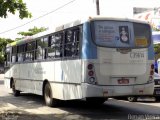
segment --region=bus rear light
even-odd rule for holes
[[[154,70],[151,70],[150,73],[150,75],[153,75],[154,74]]]
[[[93,71],[89,71],[88,74],[89,76],[93,76],[94,74],[94,72]]]
[[[94,64],[93,63],[89,63],[87,66],[87,80],[89,84],[97,84],[96,74],[95,73]]]
[[[88,68],[89,70],[93,69],[93,64],[88,64]]]
[[[151,69],[154,69],[154,64],[151,64]]]
[[[90,83],[94,83],[95,82],[95,78],[94,77],[90,77],[89,80]]]

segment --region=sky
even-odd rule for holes
[[[0,18],[0,37],[5,38],[9,38],[14,39],[20,37],[22,37],[16,33],[23,31],[27,31],[29,29],[35,27],[33,26],[40,27],[46,27],[50,29],[51,30],[56,26],[76,20],[85,17],[91,16],[95,16],[96,14],[96,10],[95,1],[97,0],[23,0],[26,4],[28,9],[32,14],[33,17],[30,19],[22,19],[24,20],[19,19],[18,14],[14,15],[10,14],[9,13],[7,18]],[[145,7],[149,8],[160,7],[160,0],[100,0],[100,11],[101,15],[111,17],[123,17],[132,18],[133,16],[133,7]],[[62,7],[61,10],[57,8]],[[44,14],[49,13],[48,16]],[[68,3],[68,5],[64,6],[64,5]],[[42,16],[44,17],[39,17]]]

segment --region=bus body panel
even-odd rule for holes
[[[82,83],[83,98],[90,97],[106,97],[106,98],[110,97],[123,96],[127,96],[131,95],[133,96],[137,96],[152,95],[153,93],[154,87],[154,83],[153,83],[138,85],[127,86],[123,85],[125,86],[121,85],[123,86],[119,85],[117,86],[109,85],[101,86],[95,85],[84,83],[83,85]],[[139,92],[141,91],[143,90],[143,92]]]
[[[129,79],[129,84],[142,84],[146,83],[146,80],[149,80],[150,69],[146,69],[149,68],[153,62],[153,60],[149,61],[148,62],[147,49],[131,49],[131,52],[125,53],[121,53],[115,50],[110,49],[100,48],[98,51],[98,60],[97,58],[98,64],[94,65],[98,68],[96,68],[97,78],[100,78],[98,82],[98,84],[103,85],[108,85],[106,84],[113,85],[118,85],[117,80],[123,77]],[[107,76],[108,80],[106,80],[106,78]],[[109,80],[110,82],[110,83],[108,82]]]
[[[154,82],[151,78],[151,67],[154,58],[153,53],[153,47],[152,40],[150,46],[142,48],[131,48],[123,49],[124,45],[121,49],[114,47],[111,48],[95,44],[93,38],[93,34],[91,28],[91,22],[90,20],[75,26],[70,27],[68,28],[63,28],[66,26],[62,26],[63,30],[52,34],[57,34],[53,37],[51,33],[40,37],[41,38],[48,38],[48,43],[49,45],[49,40],[56,39],[65,38],[68,32],[67,40],[58,42],[54,41],[56,45],[48,46],[51,49],[47,49],[46,45],[42,50],[43,54],[50,52],[56,52],[49,55],[55,55],[52,60],[46,59],[47,55],[43,56],[41,60],[22,61],[22,62],[11,63],[10,68],[5,74],[5,84],[10,87],[10,81],[12,77],[16,82],[16,90],[33,93],[41,95],[43,94],[43,85],[44,81],[48,81],[51,86],[53,98],[64,100],[77,99],[81,99],[89,97],[102,97],[125,96],[129,96],[136,95],[134,96],[148,95],[153,94],[154,88]],[[83,34],[79,37],[81,38],[80,42],[74,42],[74,47],[69,53],[68,51],[73,44],[71,44],[70,38],[78,39],[77,36],[69,36],[72,32],[66,30],[71,29],[76,30],[72,33],[75,35]],[[132,22],[128,20],[127,23],[128,26],[133,29]],[[71,55],[73,51],[78,51],[79,53],[77,56]],[[34,54],[39,52],[37,47],[32,54]],[[129,83],[122,83],[124,79]],[[80,32],[76,29],[81,26]],[[131,36],[133,36],[133,30],[131,30]],[[25,44],[26,45],[29,43],[26,39]],[[78,49],[74,49],[79,45],[80,46]],[[33,41],[39,39],[35,37]],[[11,44],[11,48],[12,47],[16,46]],[[124,22],[121,26],[125,26]],[[32,51],[27,51],[26,54]],[[62,46],[64,48],[60,51]],[[112,20],[116,22],[116,19]],[[65,36],[59,36],[63,34]],[[132,44],[134,41],[132,38]],[[24,43],[21,40],[20,43]],[[63,46],[62,43],[66,43]],[[60,49],[56,49],[57,46]],[[60,58],[57,58],[58,54]],[[58,50],[59,54],[56,53]],[[105,20],[103,17],[103,21]],[[36,57],[37,53],[34,57]],[[16,44],[19,45],[19,43]]]
[[[53,97],[59,99],[65,100],[74,99],[78,99],[82,98],[81,87],[80,88],[81,80],[81,71],[82,67],[81,64],[81,60],[73,60],[71,61],[67,60],[65,61],[54,61],[42,62],[28,63],[18,64],[14,64],[10,69],[5,75],[5,83],[7,86],[9,82],[10,84],[10,79],[7,80],[6,78],[10,78],[12,77],[15,81],[17,91],[18,90],[37,94],[42,95],[43,82],[44,80],[48,80],[53,90]],[[10,87],[9,85],[8,88]]]
[[[82,99],[82,93],[81,84],[67,84],[57,83],[51,82],[50,84],[52,88],[53,92],[53,98],[64,100],[81,99]]]
[[[94,97],[98,96],[100,97],[104,97],[106,96],[102,95],[107,93],[107,97],[112,96],[126,96],[130,94],[133,95],[149,95],[153,94],[153,90],[154,84],[153,79],[151,83],[150,81],[150,75],[151,65],[152,65],[154,61],[153,42],[151,41],[150,47],[146,48],[130,48],[126,49],[120,48],[110,48],[97,46],[94,42],[91,33],[90,27],[90,23],[86,22],[83,27],[83,32],[84,32],[83,36],[82,47],[82,53],[83,67],[82,72],[84,80],[84,84],[82,84],[83,96],[84,97]],[[87,68],[90,63],[94,66],[93,72],[94,71],[96,82],[96,84],[93,84],[89,83],[89,71]],[[118,82],[119,78],[120,79],[128,79],[130,83],[120,84]],[[129,23],[128,24],[133,30],[133,26]],[[132,37],[135,34],[131,33]],[[142,93],[140,92],[143,91]]]

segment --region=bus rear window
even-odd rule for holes
[[[91,24],[92,37],[94,41],[98,46],[116,48],[143,48],[148,47],[151,41],[151,29],[149,25],[144,23],[127,22],[123,21],[92,21]]]

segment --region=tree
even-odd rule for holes
[[[14,14],[15,14],[17,10],[19,13],[19,18],[23,19],[24,18],[31,18],[32,16],[30,12],[28,12],[26,5],[26,3],[23,3],[23,0],[0,0],[0,17],[2,18],[6,18],[8,13],[8,12]]]
[[[154,47],[155,56],[155,60],[158,60],[156,59],[160,58],[160,44],[155,44]]]
[[[14,40],[2,38],[0,38],[0,64],[3,64],[4,62],[4,52],[3,52],[5,48],[5,46],[9,43],[13,42]],[[42,32],[48,29],[43,27],[39,28],[35,27],[30,29],[26,32],[19,32],[18,34],[22,35],[23,36],[30,36],[36,34],[40,32]],[[15,40],[20,40],[23,38],[18,38]]]
[[[35,27],[30,29],[26,32],[20,32],[17,34],[24,36],[31,36],[36,34],[47,30],[48,29],[44,27],[38,28],[34,26]]]
[[[4,62],[4,52],[5,46],[9,43],[13,42],[14,41],[10,39],[0,38],[0,64],[3,64]]]

